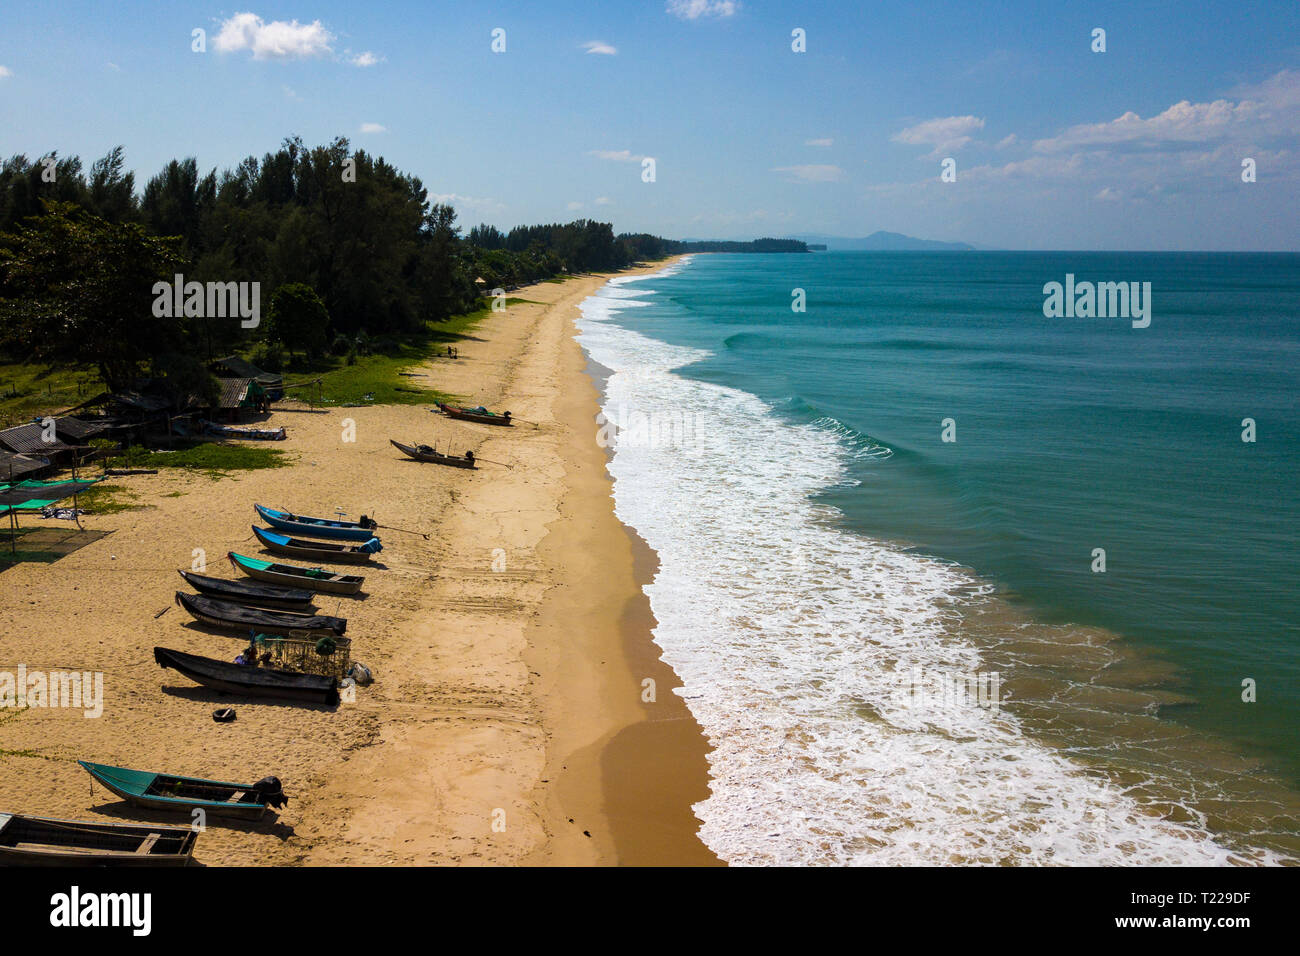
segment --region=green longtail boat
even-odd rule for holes
[[[272,562],[228,551],[228,557],[235,569],[253,578],[264,582],[339,594],[358,594],[365,578],[358,575],[338,574],[318,568]]]
[[[131,805],[149,809],[187,812],[201,808],[206,814],[252,820],[260,818],[270,807],[279,807],[287,802],[277,778],[267,777],[255,784],[242,784],[171,775],[149,771],[141,771],[78,760],[79,764],[97,781]]]

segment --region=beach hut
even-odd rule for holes
[[[70,462],[75,459],[76,453],[75,447],[62,441],[52,427],[48,429],[42,424],[34,422],[0,430],[0,448],[15,454],[49,459],[56,465]]]
[[[217,405],[214,411],[214,417],[230,420],[242,420],[246,414],[266,410],[270,401],[269,394],[265,386],[252,377],[238,379],[218,379],[221,390]]]
[[[110,438],[119,442],[128,442],[134,437],[152,429],[162,433],[168,433],[172,402],[164,396],[131,391],[114,393],[104,392],[76,406],[65,410],[63,414],[86,413],[75,416],[82,422],[96,427],[94,437]]]
[[[48,458],[16,454],[0,449],[0,483],[14,483],[29,479],[35,479],[54,470],[54,463]]]
[[[59,439],[69,445],[76,446],[88,446],[91,439],[104,436],[108,429],[108,425],[103,422],[93,420],[84,420],[65,415],[54,419],[56,434]]]
[[[242,379],[250,379],[256,381],[266,393],[267,401],[277,401],[284,397],[284,385],[282,377],[278,374],[266,372],[238,356],[232,355],[213,361],[213,370],[219,379],[233,380]]]

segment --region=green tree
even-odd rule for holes
[[[268,337],[281,344],[289,351],[291,358],[296,350],[304,353],[311,359],[322,353],[328,340],[329,315],[322,300],[312,288],[302,283],[288,283],[277,288],[271,299],[267,317]]]
[[[29,220],[14,233],[0,238],[0,340],[11,350],[44,361],[67,359],[96,365],[104,381],[113,389],[132,388],[151,356],[189,348],[184,320],[154,315],[154,283],[170,279],[183,263],[178,241],[150,236],[140,224],[111,224],[70,203],[46,202],[44,215]]]

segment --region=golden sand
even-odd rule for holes
[[[289,403],[277,407],[266,427],[286,426],[294,467],[237,473],[220,479],[174,473],[114,479],[139,496],[143,509],[82,519],[87,528],[111,533],[53,564],[20,564],[0,575],[0,669],[103,671],[106,701],[96,720],[69,709],[0,709],[0,809],[75,819],[188,821],[130,808],[89,779],[75,759],[195,776],[249,782],[274,773],[292,799],[286,808],[256,824],[212,824],[200,838],[195,859],[207,864],[323,865],[717,863],[698,839],[691,805],[707,796],[706,744],[649,635],[654,620],[639,584],[653,571],[654,554],[614,517],[604,451],[596,443],[596,392],[573,334],[577,308],[607,277],[586,276],[516,292],[529,301],[488,317],[460,343],[458,360],[431,359],[413,380],[516,415],[513,429],[450,421],[420,405],[313,410]],[[222,697],[153,662],[155,644],[230,661],[244,644],[193,625],[171,599],[201,548],[213,576],[236,577],[223,558],[229,549],[258,556],[252,502],[308,514],[363,513],[431,537],[381,531],[385,549],[365,573],[365,599],[320,595],[319,612],[347,617],[354,657],[371,667],[377,680],[335,710]],[[513,466],[484,464],[474,473],[406,460],[388,439],[435,444]],[[236,722],[217,725],[210,713],[227,704],[237,709]],[[654,703],[643,700],[646,679],[655,681]]]

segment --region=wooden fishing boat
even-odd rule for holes
[[[254,579],[273,584],[297,586],[327,593],[342,594],[358,594],[365,578],[359,575],[339,574],[320,568],[309,568],[296,565],[271,562],[238,554],[234,552],[228,552],[227,556],[234,568]]]
[[[264,521],[278,530],[312,536],[342,540],[367,541],[374,536],[373,532],[378,526],[374,520],[364,515],[356,522],[297,515],[255,504],[254,508]]]
[[[197,591],[208,596],[251,606],[278,608],[309,612],[315,596],[311,591],[299,588],[282,587],[269,584],[255,584],[240,580],[219,579],[179,569],[179,574]]]
[[[0,812],[0,865],[55,866],[182,866],[190,863],[198,832],[190,827],[72,821]]]
[[[303,540],[255,526],[251,528],[264,549],[275,553],[304,560],[324,561],[331,563],[354,564],[368,563],[374,554],[383,549],[377,538],[373,538],[364,545],[351,545]]]
[[[428,462],[468,469],[475,469],[475,459],[472,452],[467,452],[465,457],[452,456],[436,452],[432,447],[425,445],[408,445],[390,439],[390,443],[409,457],[422,462]]]
[[[257,820],[271,807],[278,808],[288,801],[277,778],[267,777],[255,784],[241,784],[128,769],[78,760],[79,765],[97,781],[132,806],[153,810],[190,812],[200,808],[205,814],[247,820]]]
[[[237,695],[276,698],[306,703],[337,705],[339,701],[336,678],[331,677],[223,662],[161,647],[154,647],[154,659],[163,668],[172,668],[197,683],[215,690]]]
[[[245,636],[250,632],[269,632],[295,635],[310,632],[318,634],[328,632],[344,634],[348,621],[344,618],[322,615],[296,614],[292,612],[263,610],[202,595],[193,595],[177,591],[174,600],[196,619],[211,626],[234,631]]]
[[[494,413],[482,407],[470,408],[452,405],[438,401],[437,406],[442,412],[450,417],[457,419],[493,425],[512,426],[511,412],[507,411],[502,414]]]

